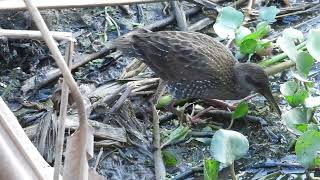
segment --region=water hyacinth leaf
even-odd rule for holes
[[[302,32],[296,29],[289,27],[291,28],[287,28],[282,32],[282,36],[286,38],[289,38],[294,40],[298,39],[301,43],[304,39],[304,37]]]
[[[241,45],[240,44],[245,36],[249,35],[250,33],[251,35],[251,30],[249,28],[242,26],[240,26],[236,31],[235,41],[237,45]]]
[[[298,52],[293,40],[289,38],[281,37],[279,37],[276,42],[277,44],[286,55],[294,62],[296,62],[296,57],[297,59]]]
[[[318,153],[320,150],[320,132],[312,130],[306,132],[298,138],[296,143],[295,146],[295,150],[299,163],[308,169],[311,168],[315,167],[320,165],[319,162],[319,157]]]
[[[266,22],[272,23],[276,21],[275,16],[276,18],[276,16],[280,11],[279,9],[274,6],[269,6],[271,7],[261,7],[259,11],[259,19],[263,21],[268,21]]]
[[[308,129],[308,124],[304,123],[305,124],[297,124],[295,125],[295,129],[299,130],[302,134],[303,133],[307,131]]]
[[[255,50],[257,46],[257,40],[253,39],[247,39],[243,41],[242,41],[240,45],[240,52],[244,54],[251,54],[255,53]]]
[[[305,52],[299,52],[298,57],[297,55],[296,65],[297,73],[301,76],[305,78],[307,78],[312,67],[314,62],[313,59],[313,58],[309,53]]]
[[[316,96],[318,97],[310,97],[306,98],[304,103],[307,108],[314,108],[320,106],[320,96]]]
[[[229,130],[225,130],[221,129],[217,131],[216,132],[212,139],[210,150],[211,154],[212,157],[216,160],[227,165],[227,166],[231,165],[234,161],[235,160],[242,158],[248,151],[249,147],[249,143],[246,137],[240,133],[235,131]]]
[[[281,91],[282,95],[287,96],[293,96],[294,94],[298,89],[298,84],[296,82],[292,81],[288,81],[286,82],[280,86],[280,93]]]
[[[175,167],[178,161],[177,162],[177,158],[176,155],[172,152],[168,150],[164,150],[163,152],[162,150],[162,157],[164,161],[166,167],[170,168],[171,167]]]
[[[304,104],[305,99],[308,97],[308,92],[307,90],[299,89],[298,88],[297,92],[296,92],[291,96],[285,96],[285,98],[288,103],[291,107],[296,107],[300,105]]]
[[[212,159],[205,159],[204,164],[204,180],[218,180],[219,164],[220,164],[219,162]]]
[[[320,29],[311,29],[308,36],[306,46],[308,51],[314,59],[315,59],[320,62]]]
[[[303,124],[307,124],[309,119],[309,113],[307,109],[303,108],[296,107],[291,109],[284,114],[282,116],[282,121],[286,126],[288,129],[288,130],[297,135],[301,135],[302,134],[300,130],[296,128],[298,127],[296,126]]]
[[[171,103],[173,99],[171,95],[164,95],[166,96],[162,96],[159,100],[156,106],[158,110],[159,109],[163,108],[165,107]]]
[[[235,31],[242,23],[244,19],[244,15],[239,11],[231,7],[225,7],[221,9],[215,23],[213,27],[218,36],[224,39],[228,38],[233,39],[235,38]]]
[[[237,119],[245,116],[248,112],[248,105],[245,101],[241,101],[243,102],[240,102],[237,106],[235,110],[232,114],[232,119]]]

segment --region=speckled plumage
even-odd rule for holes
[[[164,31],[159,32],[137,33],[118,41],[118,47],[122,52],[127,53],[132,56],[138,56],[144,62],[158,75],[164,80],[168,82],[169,89],[173,96],[177,98],[202,98],[233,99],[238,99],[235,90],[235,85],[233,68],[236,62],[230,51],[222,44],[216,41],[211,37],[204,34],[193,32]],[[227,89],[222,91],[222,89]]]
[[[254,64],[246,63],[238,63],[230,51],[222,44],[216,41],[211,37],[202,33],[192,32],[170,31],[161,31],[157,32],[139,32],[127,35],[116,41],[114,45],[124,53],[133,56],[139,57],[145,63],[161,78],[167,82],[170,92],[176,99],[185,98],[209,98],[225,100],[232,100],[244,98],[254,91],[261,93],[274,104],[275,108],[281,113],[272,96],[269,86],[269,82],[266,74],[262,68]]]

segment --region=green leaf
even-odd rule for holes
[[[169,150],[163,150],[162,153],[162,157],[164,161],[166,167],[170,168],[171,167],[175,167],[177,163],[177,158],[175,154]]]
[[[304,37],[302,32],[296,29],[289,27],[291,28],[285,28],[287,29],[283,30],[282,35],[283,37],[293,39],[291,40],[295,40],[298,39],[301,43],[304,39]]]
[[[219,164],[220,164],[219,162],[212,159],[205,159],[204,164],[204,180],[218,180]]]
[[[305,52],[300,52],[297,57],[296,63],[297,73],[304,78],[307,78],[312,67],[314,62],[313,63],[313,58],[309,53]]]
[[[311,29],[308,36],[306,46],[308,51],[311,55],[312,57],[318,61],[320,61],[320,29]]]
[[[161,109],[165,107],[171,103],[173,99],[171,95],[164,95],[166,96],[162,96],[159,100],[156,106],[157,109]]]
[[[228,38],[233,39],[235,38],[235,30],[242,24],[244,19],[244,15],[239,11],[231,7],[225,7],[221,9],[219,13],[215,23],[213,27],[215,31],[218,36],[224,39]]]
[[[282,36],[278,38],[276,44],[277,42],[277,44],[286,55],[294,62],[296,62],[297,54],[298,56],[298,51],[295,45],[293,40],[291,38],[287,38]]]
[[[295,125],[295,129],[299,130],[302,134],[303,133],[307,131],[308,129],[308,124],[306,123],[302,124],[297,124]]]
[[[237,106],[235,110],[232,114],[232,119],[237,119],[245,116],[248,112],[248,105],[245,101],[241,101],[243,102],[240,102]]]
[[[293,96],[298,89],[298,84],[296,82],[292,81],[288,81],[286,82],[280,86],[280,92],[285,96]]]
[[[318,166],[319,166],[319,158],[318,153],[320,150],[320,132],[312,130],[306,132],[301,136],[298,138],[295,146],[295,150],[297,157],[298,161],[306,168],[312,168]]]
[[[229,130],[225,130],[221,129],[217,131],[216,132],[212,139],[211,146],[210,148],[212,157],[216,160],[227,165],[228,166],[232,164],[234,160],[236,160],[242,158],[248,151],[249,147],[249,143],[246,137],[240,133],[235,131]]]
[[[269,6],[271,7],[261,7],[259,11],[259,19],[263,21],[266,21],[270,23],[275,22],[276,20],[275,18],[278,12],[279,14],[280,10],[274,6]]]
[[[260,39],[261,38],[265,36],[271,31],[271,26],[267,23],[269,22],[263,21],[259,23],[258,23],[256,27],[257,36],[258,34]]]
[[[174,141],[183,140],[189,133],[191,131],[189,127],[187,126],[180,125],[179,127],[174,130],[170,133],[169,137],[166,138],[162,146],[165,146],[169,144]]]
[[[243,26],[240,26],[236,31],[235,41],[238,46],[240,45],[244,37],[245,37],[250,34],[251,34],[251,33],[250,29],[247,28]]]
[[[257,46],[257,41],[254,39],[247,39],[243,41],[242,41],[240,45],[240,52],[244,54],[251,54],[255,53],[255,50]]]
[[[304,108],[300,108],[296,107],[291,109],[284,114],[282,116],[282,120],[288,129],[290,131],[295,134],[299,135],[302,134],[300,130],[298,128],[297,130],[297,125],[303,124],[307,124],[310,116],[310,114],[309,110]]]
[[[296,107],[303,104],[305,100],[308,96],[308,91],[306,90],[299,89],[293,96],[289,96],[285,97],[291,107]]]

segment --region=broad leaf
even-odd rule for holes
[[[248,105],[245,101],[241,101],[243,102],[240,102],[237,106],[235,110],[232,114],[232,119],[237,119],[245,116],[248,112]]]
[[[271,27],[267,22],[263,21],[263,22],[258,23],[256,27],[257,36],[258,34],[260,39],[261,38],[265,36],[271,31]]]
[[[293,108],[288,111],[284,114],[282,116],[282,120],[284,124],[285,124],[288,129],[289,130],[295,134],[300,135],[301,133],[301,132],[297,127],[302,124],[307,124],[309,119],[309,113],[307,109],[303,108],[300,108],[296,107],[298,108]]]
[[[220,164],[219,162],[212,159],[206,159],[204,162],[204,180],[218,180],[219,164]]]
[[[242,23],[244,19],[244,15],[239,11],[231,7],[225,7],[221,9],[214,25],[214,29],[218,36],[224,39],[228,38],[233,39],[235,38],[235,31]]]
[[[275,18],[278,12],[279,14],[280,10],[274,6],[269,6],[271,7],[261,7],[259,11],[259,19],[263,21],[266,21],[270,23],[275,22],[276,20]]]
[[[309,33],[306,45],[308,52],[310,53],[312,57],[318,61],[320,61],[320,29],[311,29]]]
[[[280,92],[285,96],[293,96],[294,94],[298,89],[298,84],[296,82],[292,81],[288,81],[286,82],[280,86]]]
[[[281,49],[292,61],[296,62],[296,57],[297,59],[298,52],[293,40],[289,38],[281,37],[280,36],[277,40],[277,44]]]
[[[302,78],[307,79],[307,78],[312,67],[314,62],[313,63],[313,58],[309,53],[305,52],[299,52],[299,53],[296,60],[296,64],[297,74],[302,77]]]
[[[223,163],[227,165],[228,166],[232,164],[234,160],[240,159],[242,157],[248,152],[249,147],[249,143],[246,137],[240,133],[235,131],[229,130],[225,130],[221,129],[217,131],[216,132],[212,138],[211,147],[211,154],[213,158],[221,163]]]
[[[311,130],[309,131],[308,131],[298,138],[295,146],[295,150],[297,157],[298,161],[307,169],[315,167],[319,167],[320,163],[319,162],[319,157],[318,153],[320,150],[320,132],[312,130]]]
[[[282,33],[282,36],[286,38],[289,38],[294,40],[298,39],[301,43],[304,39],[304,37],[302,32],[296,29],[290,27],[290,28],[285,29]]]

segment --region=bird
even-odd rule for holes
[[[208,99],[231,100],[239,100],[245,98],[253,92],[263,95],[277,114],[281,116],[281,111],[272,94],[268,77],[263,68],[254,63],[242,63],[238,62],[229,49],[209,35],[197,32],[177,31],[159,31],[155,32],[137,31],[124,36],[114,41],[113,46],[124,54],[129,56],[133,56],[140,59],[166,83],[170,94],[176,99]]]

